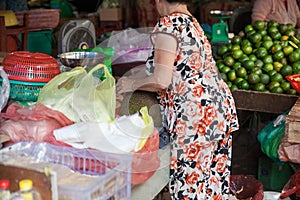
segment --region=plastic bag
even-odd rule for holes
[[[72,124],[72,122],[64,115],[58,111],[52,110],[41,104],[38,104],[32,107],[23,106],[16,103],[12,103],[7,109],[5,113],[1,113],[1,118],[6,119],[5,121],[1,123],[0,132],[4,134],[9,136],[12,142],[26,141],[45,142],[56,144],[63,144],[56,141],[53,135],[53,130]]]
[[[76,67],[70,71],[64,72],[56,76],[41,89],[37,102],[43,104],[52,109],[57,110],[63,113],[74,122],[93,121],[103,122],[112,121],[115,119],[116,96],[115,88],[115,80],[105,65],[100,64],[92,68],[88,73],[83,67]],[[104,70],[105,79],[101,80],[93,75],[98,70]]]
[[[285,137],[285,135],[282,139],[278,149],[279,160],[283,162],[291,162],[300,164],[300,144],[298,143],[289,143]]]
[[[110,38],[106,41],[104,41],[101,45],[109,47],[113,47],[115,51],[115,53],[112,59],[112,64],[125,63],[142,61],[146,61],[150,54],[152,45],[150,39],[149,31],[145,30],[139,29],[139,32],[137,29],[127,28],[127,29],[120,31],[113,31],[111,34]]]
[[[237,199],[246,199],[251,198],[251,200],[263,200],[264,195],[263,186],[262,182],[258,180],[251,176],[241,175],[231,175],[230,182],[230,193],[234,195]]]
[[[10,92],[10,85],[8,77],[5,71],[4,71],[2,66],[0,66],[0,76],[2,79],[2,81],[0,83],[0,113],[2,110],[6,105],[8,101]]]
[[[270,158],[276,162],[280,162],[279,158],[278,153],[279,146],[284,133],[285,127],[285,118],[286,114],[281,114],[283,115],[279,115],[276,119],[271,122],[258,133],[257,138],[261,145],[261,150]]]
[[[135,121],[139,120],[135,114],[130,116],[123,116],[117,119],[113,122],[82,122],[55,130],[54,133],[56,139],[77,148],[90,148],[99,150],[105,152],[132,155],[132,166],[131,171],[132,175],[130,184],[135,185],[143,183],[149,179],[155,172],[160,165],[160,160],[158,156],[159,144],[159,137],[158,130],[154,128],[153,121],[149,115],[146,107],[142,107],[140,111],[144,123],[143,127]],[[133,127],[134,123],[138,125],[138,127]],[[132,125],[127,125],[130,120]]]

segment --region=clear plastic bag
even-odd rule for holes
[[[7,104],[9,98],[10,90],[10,85],[8,77],[2,66],[0,66],[0,76],[2,79],[2,81],[0,85],[0,113],[2,110]]]
[[[115,80],[105,65],[100,64],[90,69],[88,73],[83,67],[76,67],[70,71],[64,72],[58,75],[49,82],[41,89],[38,100],[37,102],[46,105],[46,106],[63,113],[74,122],[93,121],[102,122],[113,121],[115,117],[116,98],[115,85]],[[98,70],[104,70],[105,77],[102,81],[93,74]]]
[[[152,45],[150,39],[150,37],[149,30],[145,29],[135,29],[130,28],[120,31],[113,31],[109,39],[101,44],[102,46],[113,47],[115,51],[115,53],[112,59],[112,64],[126,63],[144,61],[146,61],[150,54]]]

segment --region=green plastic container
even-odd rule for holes
[[[28,37],[27,50],[30,52],[34,52],[32,53],[39,52],[44,53],[50,55],[52,54],[52,43],[54,38],[52,34],[52,30],[45,30],[41,31],[32,31],[28,33]]]
[[[263,183],[264,189],[265,190],[281,192],[284,186],[288,181],[293,173],[294,175],[294,171],[292,168],[289,164],[290,163],[281,163],[279,164],[275,162],[271,159],[266,156],[263,156],[259,158],[258,175],[258,179]]]

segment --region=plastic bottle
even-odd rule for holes
[[[9,200],[10,198],[10,191],[9,189],[10,185],[10,181],[5,179],[1,179],[3,180],[0,180],[0,199],[3,200]]]
[[[42,199],[38,191],[33,187],[33,183],[32,180],[28,179],[24,179],[19,182],[19,188],[20,188],[18,192],[14,193],[11,198],[11,200],[42,200]]]

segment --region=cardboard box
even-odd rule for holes
[[[285,134],[285,136],[288,142],[293,143],[300,143],[300,97],[299,97],[290,111],[286,117]]]
[[[98,12],[99,12],[100,21],[121,21],[123,19],[122,12],[122,8],[99,8]]]

